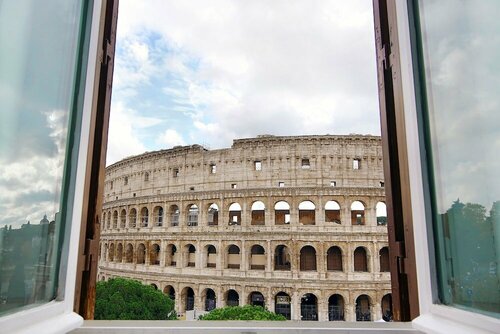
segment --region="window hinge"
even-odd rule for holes
[[[396,247],[395,247],[397,262],[397,269],[398,273],[405,274],[407,273],[406,266],[407,264],[405,260],[406,260],[405,244],[401,241],[395,243]]]
[[[85,254],[84,252],[85,262],[83,271],[90,271],[90,266],[92,261],[96,255],[97,244],[96,240],[92,239],[86,239],[85,244]]]
[[[111,44],[109,40],[106,40],[104,45],[103,52],[103,56],[102,63],[105,65],[107,65],[110,59],[112,59],[113,55],[114,55],[114,51]]]
[[[390,62],[390,58],[391,54],[390,53],[390,48],[386,45],[388,44],[384,44],[381,51],[382,57],[383,68],[386,70],[388,70],[389,69],[391,65]]]

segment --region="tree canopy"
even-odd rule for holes
[[[151,286],[145,285],[138,281],[124,278],[114,278],[107,281],[98,282],[96,287],[95,320],[173,320],[177,319],[176,313],[174,309],[174,303],[170,298]]]
[[[200,320],[251,320],[274,321],[283,321],[287,319],[282,315],[271,312],[267,310],[260,306],[246,305],[244,306],[228,306],[223,308],[219,308],[215,309],[208,313],[200,317]]]

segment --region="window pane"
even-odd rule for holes
[[[67,199],[64,194],[68,191],[68,172],[65,172],[66,157],[73,156],[76,151],[69,132],[75,116],[73,109],[78,65],[77,60],[78,48],[81,43],[80,30],[84,9],[81,1],[31,1],[0,1],[0,207],[0,315],[17,310],[22,307],[47,302],[55,298],[58,287],[58,272],[61,244],[64,231]]]
[[[500,43],[498,36],[500,25],[496,13],[500,12],[500,1],[419,1],[421,31],[421,43],[426,80],[427,110],[426,118],[429,150],[432,154],[430,169],[434,215],[434,225],[437,247],[440,298],[443,303],[465,308],[499,317],[500,311],[499,259],[500,249],[500,179],[497,174],[500,169],[500,96],[498,92],[500,85],[500,69],[498,62]]]

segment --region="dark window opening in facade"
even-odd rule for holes
[[[257,291],[254,291],[250,293],[249,296],[248,304],[255,306],[260,306],[264,308],[265,306],[265,302],[264,297],[262,293]]]
[[[332,187],[336,187],[337,184],[336,181],[332,181],[334,180],[330,181],[330,186]]]
[[[141,227],[148,227],[149,217],[149,210],[145,207],[144,206],[141,210]]]
[[[361,159],[353,159],[352,164],[352,166],[353,170],[357,170],[361,169]]]
[[[176,178],[179,176],[180,172],[179,173],[179,168],[174,168],[173,171],[173,177]]]
[[[217,170],[217,168],[216,164],[212,163],[211,165],[210,163],[210,173],[212,174],[216,174]]]
[[[189,311],[194,310],[195,299],[195,295],[193,289],[189,287],[185,287],[183,291],[182,290],[181,299],[183,299],[184,303],[181,303],[184,305],[185,311]]]
[[[198,226],[198,222],[199,210],[198,206],[194,204],[193,204],[188,207],[187,222],[187,226],[192,227]]]
[[[237,188],[237,184],[236,183],[232,183],[231,185],[231,189],[236,189]]]
[[[209,206],[208,210],[208,214],[207,219],[208,226],[217,226],[218,224],[219,208],[217,204],[213,203]]]
[[[389,251],[388,247],[383,247],[379,252],[379,258],[380,268],[380,272],[389,272],[390,270],[389,255]]]
[[[232,289],[226,292],[226,306],[239,306],[239,293]]]
[[[228,248],[227,255],[227,268],[230,269],[240,269],[241,256],[240,255],[240,249],[238,246],[234,245],[230,245]]]
[[[302,295],[300,307],[301,307],[301,320],[304,321],[318,321],[318,302],[317,298],[314,294],[310,293],[308,293],[303,296]]]
[[[274,263],[274,270],[287,270],[287,271],[291,270],[291,260],[290,253],[288,249],[289,248],[284,245],[278,245],[275,250]]]
[[[177,264],[177,248],[175,245],[171,244],[169,244],[168,246],[167,244],[166,255],[166,262],[168,266],[173,266],[174,268]]]
[[[335,246],[328,248],[327,255],[327,270],[330,271],[343,271],[342,256],[342,252],[340,248],[336,246]]]
[[[160,247],[158,244],[154,244],[151,246],[150,253],[150,265],[160,265]]]
[[[144,244],[140,243],[137,249],[137,258],[136,263],[139,264],[145,264],[146,254],[146,248]]]
[[[371,309],[370,300],[368,296],[366,295],[360,295],[356,300],[355,313],[356,311],[356,321],[371,321]]]
[[[254,167],[255,171],[261,171],[262,169],[262,162],[260,161],[255,161],[254,163]]]
[[[310,160],[307,158],[303,158],[301,161],[301,168],[304,169],[310,169],[311,165],[310,167]]]
[[[280,181],[278,184],[278,187],[282,188],[285,187],[285,182]]]
[[[211,245],[209,245],[205,248],[207,248],[207,268],[216,268],[217,254],[215,246]]]
[[[147,171],[144,175],[144,181],[147,181],[145,182],[149,181],[149,174]]]
[[[253,270],[263,270],[265,269],[266,259],[265,249],[260,245],[254,245],[251,247],[250,262],[250,269]]]
[[[204,306],[204,310],[208,312],[216,308],[216,295],[214,290],[209,288],[207,288],[204,292],[204,300],[205,298]]]
[[[171,285],[167,285],[163,290],[163,293],[168,296],[173,301],[175,301],[175,289]]]
[[[364,247],[359,247],[355,249],[354,254],[354,271],[363,272],[368,272],[367,255],[366,251]]]
[[[170,208],[170,225],[174,227],[179,225],[179,221],[180,211],[178,206],[176,205],[172,205]]]
[[[304,246],[300,251],[300,271],[316,271],[317,269],[316,255],[316,251],[314,247],[310,246]]]
[[[195,267],[196,263],[196,249],[194,245],[190,244],[189,244],[184,247],[187,249],[187,261],[186,266],[189,267]]]
[[[163,226],[163,207],[159,206],[156,206],[154,209],[153,213],[154,217],[154,222],[155,226],[159,227]]]
[[[124,180],[124,185],[128,185],[128,177],[125,177]]]
[[[342,296],[338,294],[331,295],[328,301],[328,320],[331,321],[343,321],[345,320],[344,315],[344,300]]]
[[[291,300],[290,295],[284,292],[280,292],[276,294],[275,299],[275,308],[274,313],[283,315],[286,319],[287,320],[291,320]]]

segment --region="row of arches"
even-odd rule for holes
[[[127,209],[104,212],[103,217],[104,225],[106,229],[146,227],[155,226],[160,227],[166,224],[173,227],[179,226],[181,210],[177,204],[171,204],[166,214],[162,205],[153,206],[151,218],[149,209],[145,206],[138,210],[132,207],[127,214]],[[298,223],[304,225],[315,225],[317,208],[313,201],[306,200],[299,203],[298,208]],[[291,207],[288,202],[281,200],[274,203],[274,225],[285,225],[291,223]],[[325,223],[342,224],[341,215],[341,207],[337,201],[331,200],[326,202],[323,208]],[[249,215],[250,225],[266,225],[266,207],[263,201],[254,201],[251,206]],[[351,225],[365,225],[365,204],[361,201],[357,200],[350,203]],[[227,206],[227,225],[242,225],[242,208],[239,203],[233,202]],[[185,220],[187,226],[198,226],[201,213],[198,204],[190,203],[185,208],[186,215]],[[207,226],[219,225],[219,206],[215,203],[211,203],[205,208]],[[378,202],[375,207],[378,225],[386,225],[386,203]]]
[[[216,292],[212,288],[207,288],[202,291],[200,298],[200,304],[203,311],[210,311],[218,307],[229,306],[239,306],[244,304],[268,307],[270,303],[260,291],[252,291],[245,298],[241,299],[239,293],[233,289],[229,289],[224,292],[222,297],[223,301],[218,301]],[[363,294],[356,297],[354,310],[356,321],[371,321],[381,318],[387,321],[392,321],[392,297],[390,293],[383,296],[381,300],[381,315],[373,315],[373,306],[374,302],[369,295]],[[178,297],[173,286],[167,285],[162,291],[176,302],[181,313],[195,309],[195,304],[196,296],[194,290],[190,287],[184,287],[180,294],[180,300],[177,300]],[[318,321],[319,301],[317,296],[313,293],[305,293],[300,299],[300,319],[304,321]],[[328,299],[327,309],[328,315],[328,321],[346,321],[346,310],[347,306],[343,296],[339,294],[331,294]],[[274,295],[274,312],[282,315],[288,320],[292,320],[292,299],[290,295],[284,291],[280,291]],[[156,288],[156,284],[151,284]]]
[[[160,265],[162,253],[161,247],[157,242],[148,246],[144,243],[138,243],[135,252],[133,243],[127,243],[124,248],[122,243],[103,244],[105,252],[103,256],[108,262],[119,262],[155,265]],[[196,267],[196,247],[188,242],[180,251],[175,244],[168,244],[163,254],[165,266]],[[299,259],[298,264],[300,271],[318,271],[318,256],[315,246],[307,245],[301,248],[298,254]],[[293,254],[287,245],[277,245],[274,250],[274,255],[271,259],[274,264],[274,270],[288,271],[292,269]],[[250,247],[248,266],[252,270],[265,270],[268,262],[265,247],[259,244],[255,244]],[[326,271],[344,271],[344,256],[341,248],[337,246],[330,246],[326,253]],[[240,247],[232,243],[224,250],[224,267],[228,269],[241,269],[242,259]],[[354,249],[353,256],[354,271],[369,272],[367,248],[360,246]],[[217,248],[210,244],[203,247],[202,268],[216,268],[222,264],[217,262]],[[382,247],[379,251],[380,272],[389,272],[389,254],[388,247]],[[178,261],[182,261],[179,266]]]

